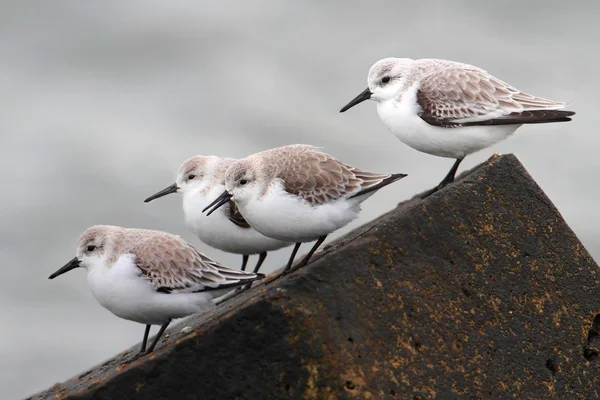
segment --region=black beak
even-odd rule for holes
[[[67,272],[80,266],[80,262],[81,262],[76,256],[61,268],[48,277],[50,278],[48,279],[53,279],[60,275],[61,275]]]
[[[362,102],[371,98],[372,92],[367,88],[356,97],[352,100],[340,110],[340,113],[347,111],[347,110],[356,105]]]
[[[175,183],[145,199],[144,202],[147,203],[153,200],[172,193],[176,193],[179,189],[179,188],[176,183]]]
[[[228,203],[232,196],[229,192],[225,191],[224,192],[205,208],[203,209],[203,213],[212,207],[214,207],[207,213],[207,217],[209,215],[226,203]]]

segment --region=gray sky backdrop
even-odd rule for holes
[[[142,199],[173,182],[176,171],[183,159],[196,153],[240,157],[268,148],[293,143],[315,144],[347,163],[371,171],[409,173],[409,177],[379,192],[364,204],[362,216],[340,234],[388,210],[398,202],[438,183],[453,161],[422,154],[400,143],[382,124],[371,101],[340,115],[338,110],[365,87],[368,68],[382,57],[444,58],[478,65],[522,90],[569,103],[578,114],[572,123],[523,127],[511,139],[467,158],[461,171],[483,161],[494,152],[514,152],[554,202],[594,257],[600,257],[598,230],[600,190],[597,184],[600,169],[598,119],[600,1],[526,1],[483,2],[479,1],[226,1],[15,1],[0,2],[0,150],[2,198],[0,205],[0,305],[0,391],[5,399],[23,397],[72,376],[141,340],[143,326],[119,319],[99,306],[88,289],[84,270],[76,270],[51,282],[46,277],[73,257],[78,235],[93,223],[160,229],[179,234],[208,254],[236,267],[241,258],[204,247],[184,226],[180,197],[175,194],[146,205]],[[272,254],[265,263],[268,271],[284,263],[289,249]]]

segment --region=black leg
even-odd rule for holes
[[[146,349],[147,341],[151,326],[152,325],[146,325],[145,331],[141,347],[140,352],[140,353],[144,353]]]
[[[293,262],[298,251],[302,243],[301,242],[297,242],[299,243],[296,243],[290,257],[286,266],[282,273],[283,274],[290,270],[293,264]]]
[[[151,353],[154,349],[158,342],[160,340],[171,321],[169,319],[169,321],[163,324],[160,329],[155,338],[153,342],[146,352],[146,354]]]
[[[293,262],[298,251],[302,243],[298,241],[295,245],[288,262],[286,266],[282,272],[278,275],[265,282],[265,286],[271,283],[290,272]]]
[[[267,252],[263,252],[259,254],[259,258],[257,263],[253,271],[253,273],[257,273],[262,265],[267,256]]]
[[[259,257],[256,265],[253,271],[253,273],[257,273],[259,270],[264,261],[267,256],[267,252],[263,252],[259,254]],[[252,286],[252,282],[251,282],[246,285],[237,288],[236,291],[244,291],[248,289]]]
[[[324,236],[319,237],[314,245],[309,252],[299,264],[292,268],[293,260],[297,251],[300,246],[300,243],[297,243],[292,254],[292,256],[286,267],[281,274],[276,277],[265,283],[265,285],[269,284],[278,279],[294,271],[295,271],[304,266],[307,265],[312,256],[315,252],[326,239],[327,235],[322,235]]]
[[[457,171],[459,166],[463,159],[464,158],[457,158],[455,162],[450,170],[440,184],[442,187],[447,185],[448,184],[453,182]]]
[[[145,349],[150,328],[151,325],[146,325],[146,328],[144,338],[142,345],[142,350],[125,363],[130,363],[152,352],[169,324],[172,321],[168,321],[168,322],[162,325],[153,342],[147,350]]]
[[[249,259],[249,255],[243,255],[243,262],[241,268],[242,272],[243,270],[244,272]]]
[[[326,239],[327,235],[322,235],[324,236],[319,237],[315,244],[311,249],[307,255],[305,257],[293,270],[296,270],[303,266],[307,265],[312,256],[324,241]]]
[[[425,192],[421,195],[421,199],[423,199],[443,188],[454,181],[455,176],[457,171],[460,164],[464,158],[458,158],[455,162],[452,167],[448,173],[440,183],[435,187]]]

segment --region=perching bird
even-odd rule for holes
[[[313,254],[329,234],[344,226],[357,217],[361,208],[360,204],[381,188],[406,176],[405,174],[385,174],[366,172],[344,164],[313,146],[307,145],[289,145],[260,152],[235,162],[227,170],[225,181],[226,190],[212,203],[205,210],[211,209],[208,215],[233,199],[246,221],[258,231],[266,236],[283,241],[295,242],[296,244],[283,274],[288,273],[301,243],[306,242],[317,241],[298,267],[307,264]]]
[[[368,99],[376,101],[378,114],[389,130],[404,143],[419,151],[438,156],[452,158],[456,160],[449,172],[438,186],[426,193],[423,197],[430,195],[453,181],[460,162],[468,155],[505,139],[523,124],[545,123],[570,121],[575,112],[562,110],[567,104],[534,96],[524,93],[475,66],[451,61],[432,59],[413,60],[402,58],[386,58],[375,63],[370,69],[367,80],[368,88],[342,108],[340,113]]]
[[[210,218],[206,218],[201,212],[209,203],[225,189],[224,181],[226,169],[236,160],[229,158],[196,155],[185,160],[179,169],[175,183],[147,198],[146,203],[171,193],[183,193],[183,208],[187,225],[201,241],[212,247],[223,251],[243,255],[241,270],[245,270],[249,255],[259,254],[259,258],[253,272],[257,273],[266,257],[268,251],[276,250],[292,244],[266,237],[255,230],[247,223],[237,209],[233,200],[225,205]]]
[[[75,268],[82,267],[86,269],[88,284],[93,294],[101,305],[119,317],[147,325],[139,355],[151,353],[172,319],[183,317],[212,308],[214,299],[237,287],[259,279],[264,276],[226,267],[202,254],[179,237],[165,232],[140,229],[130,229],[114,226],[92,226],[81,235],[74,258],[48,278],[52,279]],[[151,325],[161,325],[160,330],[150,347],[146,349],[147,339]]]

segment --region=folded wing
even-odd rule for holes
[[[556,122],[569,121],[574,112],[559,110],[565,107],[565,103],[558,102],[527,94],[522,92],[476,67],[457,63],[457,65],[435,71],[435,72],[422,78],[417,95],[417,101],[422,110],[420,116],[423,120],[432,125],[447,127],[482,125],[495,125]]]
[[[245,219],[244,219],[237,206],[234,201],[229,201],[228,205],[229,205],[228,211],[229,215],[229,220],[233,223],[239,227],[244,228],[249,230],[250,226]]]
[[[259,279],[258,275],[224,266],[201,253],[177,236],[164,233],[164,235],[156,235],[141,241],[130,250],[135,256],[135,262],[142,273],[150,282],[157,291],[165,293],[185,293],[206,291],[238,286]]]
[[[307,145],[294,145],[289,154],[279,153],[285,159],[278,161],[279,169],[277,177],[284,181],[285,190],[289,193],[299,196],[312,205],[320,205],[343,198],[351,198],[377,189],[405,176],[404,174],[398,174],[392,175],[366,172],[344,164],[327,154],[322,152],[315,147]]]

